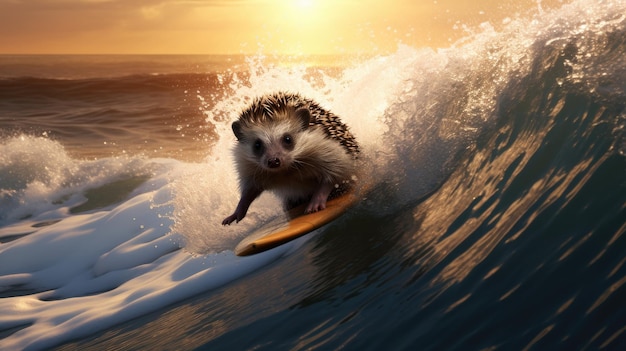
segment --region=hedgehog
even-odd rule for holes
[[[237,140],[234,150],[234,156],[240,183],[241,197],[234,212],[223,220],[222,225],[229,225],[234,221],[239,222],[245,217],[251,203],[264,191],[270,191],[282,198],[285,209],[288,210],[307,202],[304,212],[311,213],[325,209],[327,200],[340,195],[354,186],[356,167],[359,151],[358,144],[346,125],[333,113],[323,108],[316,102],[294,93],[279,92],[258,97],[239,116],[238,120],[232,123],[232,129]]]

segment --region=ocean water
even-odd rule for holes
[[[438,50],[401,46],[389,55],[366,58],[273,57],[267,56],[0,56],[0,350],[143,350],[148,349],[249,350],[518,350],[626,350],[626,3],[622,0],[578,0],[524,17],[505,19],[497,28],[487,22],[448,48]],[[277,199],[268,194],[254,202],[245,221],[226,227],[219,225],[239,200],[231,151],[234,140],[229,124],[253,97],[277,90],[294,91],[313,98],[342,117],[362,144],[363,182],[373,184],[361,203],[336,221],[298,240],[252,257],[235,257],[233,248],[259,224],[281,215]]]

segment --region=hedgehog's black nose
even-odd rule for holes
[[[269,159],[268,160],[268,167],[271,168],[276,168],[280,167],[281,163],[281,162],[279,158],[271,158]]]

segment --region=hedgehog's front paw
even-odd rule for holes
[[[326,208],[326,199],[312,199],[305,209],[305,213],[313,213],[319,211],[320,211]]]
[[[305,210],[305,213],[311,213],[315,212],[320,211],[326,208],[326,205],[328,197],[333,188],[333,185],[329,183],[322,184],[312,196],[310,201]]]
[[[237,217],[237,213],[233,213],[233,214],[227,217],[222,221],[222,225],[227,226],[225,225],[230,225],[233,221],[237,220],[238,223],[239,219]]]

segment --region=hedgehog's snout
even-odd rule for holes
[[[268,168],[278,168],[281,166],[281,162],[280,158],[276,157],[274,157],[268,159],[267,164]]]

